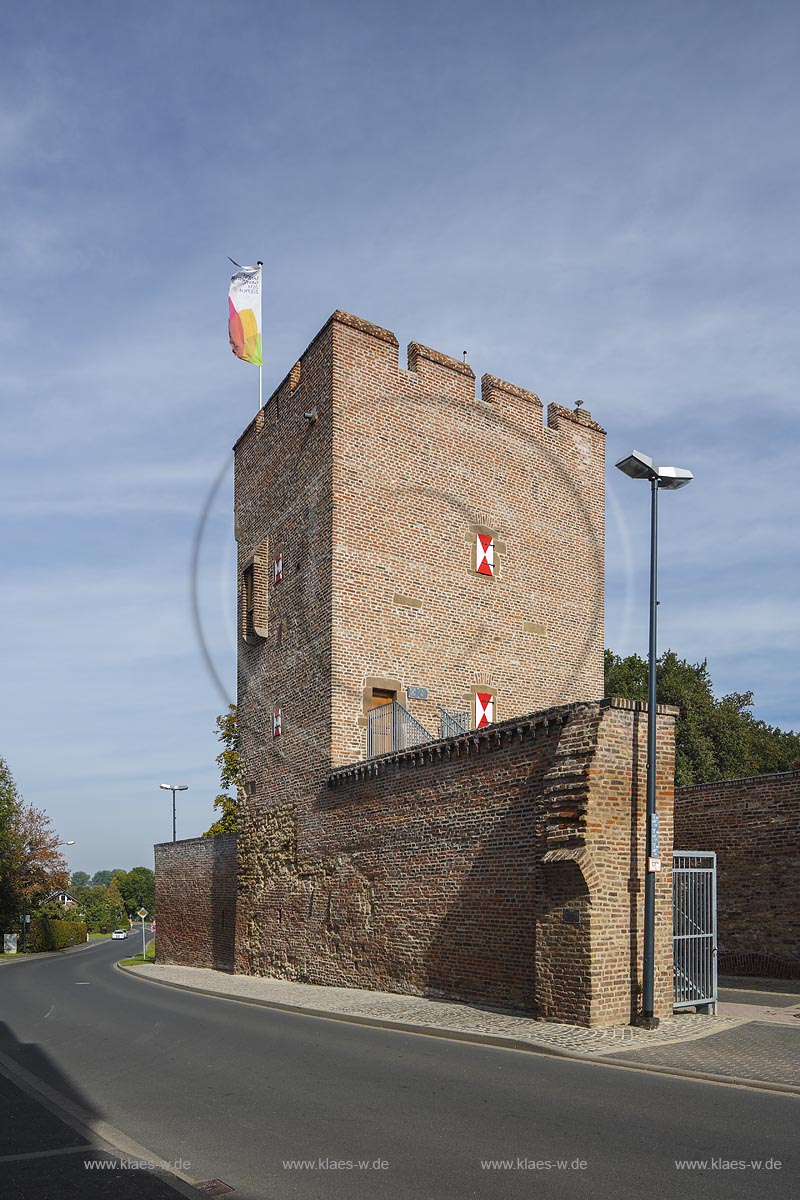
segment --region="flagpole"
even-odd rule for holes
[[[259,413],[263,407],[262,378],[262,364],[259,364]],[[263,306],[261,269],[263,266],[263,262],[259,260],[257,263],[259,270],[259,297],[260,305]],[[263,307],[260,315],[260,321],[263,327]],[[263,358],[263,347],[262,349],[262,360]],[[262,348],[263,346],[263,336],[262,338]]]

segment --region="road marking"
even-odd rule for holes
[[[88,986],[90,985],[90,981],[76,981],[76,986]]]
[[[45,1015],[44,1013],[44,1019],[48,1019],[52,1014],[54,1011],[55,1005],[54,1007],[54,1003]]]
[[[84,1110],[72,1100],[16,1062],[0,1049],[0,1073],[27,1094],[84,1137],[88,1136],[97,1139],[91,1148],[110,1154],[154,1163],[157,1168],[165,1172],[173,1189],[190,1200],[196,1200],[197,1193],[189,1176],[171,1166],[159,1156],[131,1138],[109,1123]]]
[[[91,1150],[97,1153],[97,1147],[87,1143],[85,1145],[15,1154],[0,1156],[0,1162],[5,1162],[20,1161],[45,1158],[79,1153]]]

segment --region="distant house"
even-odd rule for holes
[[[54,901],[58,901],[66,909],[76,906],[77,902],[76,898],[69,893],[63,890],[57,890],[45,897],[45,902]]]

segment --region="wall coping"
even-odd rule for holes
[[[754,776],[738,777],[732,779],[716,780],[691,785],[675,786],[675,795],[676,801],[679,795],[684,795],[691,792],[712,788],[723,788],[745,783],[755,783],[785,779],[797,779],[800,783],[800,769],[791,771],[762,774]]]
[[[166,842],[158,843],[154,844],[154,849],[166,849],[173,847],[186,846],[195,843],[207,843],[212,845],[222,838],[236,838],[238,834],[234,833],[225,833],[209,836],[201,835],[195,838],[179,839],[175,841],[170,840]]]
[[[481,747],[501,749],[507,739],[516,737],[521,740],[524,735],[540,728],[547,729],[551,723],[562,724],[577,712],[593,709],[599,712],[610,708],[646,713],[647,705],[643,702],[612,697],[595,700],[578,701],[505,720],[460,734],[334,768],[327,775],[328,786],[333,789],[346,780],[373,778],[384,773],[389,765],[402,765],[423,766],[435,761],[480,751]],[[656,711],[658,715],[676,716],[680,709],[667,705],[657,705]]]

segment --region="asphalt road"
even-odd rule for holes
[[[355,1199],[464,1200],[469,1197],[588,1197],[612,1200],[655,1193],[662,1200],[790,1197],[797,1195],[800,1098],[342,1024],[176,991],[126,976],[113,965],[139,948],[134,936],[123,942],[100,942],[63,955],[0,965],[0,1051],[167,1161],[183,1160],[194,1179],[222,1178],[242,1200]],[[707,1160],[705,1169],[677,1169],[675,1160]],[[481,1165],[488,1160],[507,1160],[503,1167]],[[779,1159],[782,1167],[751,1166]],[[291,1159],[313,1164],[291,1167]]]

